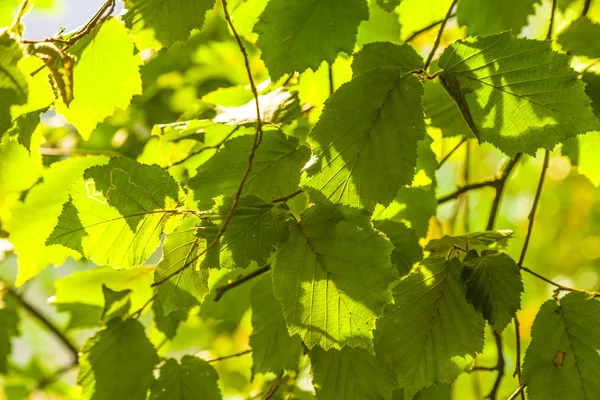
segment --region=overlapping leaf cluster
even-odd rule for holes
[[[456,16],[471,37],[451,43],[442,53],[434,75],[411,44],[363,39],[375,34],[361,28],[375,15],[395,15],[399,1],[285,0],[253,1],[265,10],[234,44],[258,48],[272,81],[260,86],[260,97],[243,86],[211,91],[195,111],[179,116],[179,121],[158,121],[139,159],[101,156],[70,157],[45,168],[37,154],[40,116],[50,108],[63,116],[85,140],[103,127],[103,121],[153,91],[151,83],[142,79],[141,70],[149,76],[169,52],[186,52],[184,41],[202,40],[204,20],[214,1],[127,0],[123,18],[105,16],[75,43],[57,40],[52,51],[24,45],[17,28],[0,33],[0,220],[19,257],[18,287],[50,264],[59,265],[68,257],[89,259],[99,267],[61,279],[57,285],[56,308],[70,314],[69,329],[101,327],[82,347],[77,381],[85,399],[143,398],[221,399],[216,370],[206,361],[195,356],[161,359],[138,317],[152,309],[155,327],[171,340],[192,310],[210,313],[211,276],[225,270],[262,274],[251,290],[253,375],[298,370],[303,353],[308,353],[318,399],[411,398],[427,387],[453,382],[462,372],[469,372],[484,346],[484,324],[501,333],[516,315],[523,289],[518,265],[503,251],[509,233],[481,232],[435,240],[422,247],[430,219],[436,212],[436,161],[427,127],[441,128],[444,136],[459,135],[490,143],[510,157],[562,145],[596,185],[599,179],[586,144],[600,129],[596,101],[564,53],[553,50],[550,42],[517,37],[536,1],[489,1],[481,10],[476,1],[458,0]],[[533,339],[523,370],[531,398],[551,398],[557,389],[581,399],[599,397],[597,369],[599,352],[597,301],[578,293],[544,304],[533,328]],[[304,116],[312,108],[298,94],[303,72],[333,64],[341,53],[352,57],[352,76],[328,97],[316,122]],[[585,18],[572,22],[558,41],[570,53],[598,59],[598,47],[584,42],[598,26]],[[0,372],[5,372],[11,337],[17,334],[15,305],[0,299]],[[152,49],[157,57],[143,64],[140,52]],[[518,18],[504,18],[513,8]]]

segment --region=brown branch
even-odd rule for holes
[[[499,177],[486,180],[466,185],[460,187],[455,191],[451,193],[441,197],[438,200],[438,204],[442,204],[447,202],[458,198],[462,194],[474,190],[487,187],[497,187],[501,181]]]
[[[284,370],[282,370],[278,375],[269,388],[262,400],[269,400],[273,398],[276,394],[280,387],[284,372]]]
[[[231,221],[239,203],[243,189],[252,169],[253,161],[257,150],[261,142],[263,133],[258,92],[253,77],[248,56],[239,36],[232,22],[227,6],[227,0],[221,0],[226,20],[234,36],[240,50],[243,56],[247,74],[256,105],[256,131],[253,144],[248,157],[247,167],[234,196],[231,207],[222,225],[217,234],[207,247],[201,252],[189,260],[181,267],[161,280],[154,283],[150,286],[154,287],[162,284],[191,266],[191,265],[208,251],[217,245],[227,229]]]
[[[271,200],[272,203],[285,202],[292,198],[293,198],[300,194],[304,192],[304,190],[303,189],[299,189],[294,192],[288,195],[284,196]]]
[[[495,367],[498,373],[495,381],[491,391],[486,397],[492,400],[495,400],[497,396],[497,392],[500,386],[502,380],[505,373],[505,362],[503,352],[502,336],[497,332],[495,331],[493,332],[497,350],[497,363]]]
[[[520,270],[527,272],[541,280],[546,282],[556,287],[556,291],[562,291],[577,292],[587,294],[596,297],[600,297],[600,292],[588,291],[581,289],[574,288],[560,284],[549,279],[543,276],[524,266],[519,266]]]
[[[94,150],[71,148],[73,149],[63,149],[57,148],[39,147],[39,153],[43,156],[55,156],[90,155],[104,155],[109,156],[120,157],[123,155],[118,152],[110,150]]]
[[[516,356],[516,360],[515,371],[512,377],[517,376],[519,385],[521,388],[522,384],[521,361],[521,352],[520,329],[520,323],[515,312],[514,321],[515,326]],[[525,395],[521,390],[521,400],[525,400]]]
[[[70,364],[60,368],[44,378],[40,380],[36,386],[36,389],[40,390],[56,381],[64,374],[68,372],[77,366],[79,362],[74,362]]]
[[[549,163],[550,152],[546,149],[540,177],[531,210],[528,216],[529,223],[523,247],[520,256],[518,264],[519,266],[523,265],[526,254],[530,240],[534,224],[534,221],[537,209],[541,196],[542,189]]]
[[[450,18],[452,14],[452,10],[453,10],[458,0],[454,0],[450,6],[444,19],[442,20],[441,25],[433,46],[430,52],[423,68],[426,72],[428,68],[433,59],[434,55],[437,50],[439,46],[444,29],[447,22]]]
[[[191,158],[207,150],[214,149],[219,149],[235,132],[239,130],[240,126],[238,125],[231,131],[218,143],[214,145],[204,146],[197,150],[189,154],[184,158],[169,165],[167,168],[170,168],[174,166],[182,164]]]
[[[77,364],[79,359],[79,350],[67,336],[58,327],[26,300],[17,292],[12,287],[7,287],[6,292],[12,296],[23,309],[24,309],[32,316],[44,325],[47,329],[53,333],[56,337],[66,348],[73,356],[75,365]]]
[[[436,169],[440,169],[445,162],[454,154],[454,152],[458,150],[463,143],[467,142],[468,138],[467,137],[463,137],[463,139],[452,149],[442,158],[438,164],[437,163]]]
[[[493,230],[495,222],[499,209],[506,183],[511,173],[521,157],[521,153],[517,153],[513,159],[509,160],[503,169],[498,183],[496,187],[496,193],[491,207],[490,214],[487,225],[486,230]]]
[[[472,369],[472,371],[494,371],[498,368],[495,366],[491,367],[481,366],[474,366]]]
[[[214,300],[219,301],[226,292],[254,278],[263,274],[271,269],[270,265],[260,268],[253,272],[246,275],[241,276],[234,280],[224,285],[215,288],[216,295]]]
[[[552,38],[554,24],[555,14],[557,6],[557,0],[552,0],[551,13],[550,18],[548,31],[546,36],[546,40],[551,40]]]
[[[585,0],[582,11],[581,16],[586,16],[591,6],[592,0]]]
[[[444,21],[443,19],[437,21],[418,30],[414,32],[410,35],[403,41],[407,42],[411,41],[421,34],[426,32],[440,24]],[[455,17],[455,13],[452,13],[452,14],[449,19]]]
[[[211,363],[226,360],[232,358],[238,357],[243,355],[248,354],[252,352],[252,349],[248,349],[248,350],[241,351],[241,352],[225,356],[216,358],[215,359],[207,360],[208,363]]]
[[[521,398],[523,399],[525,398],[524,395],[523,389],[524,389],[526,385],[523,383],[521,384],[520,384],[518,388],[509,396],[507,400],[515,400],[518,395],[521,394]]]
[[[329,92],[330,96],[333,94],[335,90],[333,78],[333,74],[332,65],[330,64],[328,64],[328,70],[329,88]]]

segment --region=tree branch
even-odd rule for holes
[[[442,20],[441,25],[433,46],[430,52],[423,68],[426,72],[428,68],[433,59],[434,55],[437,50],[439,46],[444,29],[447,22],[450,18],[453,10],[458,0],[454,0],[450,6],[444,19]]]
[[[253,351],[252,349],[248,349],[248,350],[241,351],[241,352],[225,356],[216,358],[215,359],[207,360],[208,363],[211,363],[226,360],[232,358],[238,357],[243,355],[251,353]]]
[[[552,0],[551,13],[550,18],[548,31],[546,36],[546,40],[550,40],[552,39],[553,29],[554,25],[555,13],[557,6],[557,0]]]
[[[521,352],[520,329],[520,323],[515,312],[514,323],[515,327],[516,347],[516,360],[515,371],[512,377],[517,376],[519,385],[521,388],[522,384],[521,363]],[[521,400],[525,400],[525,395],[521,390]]]
[[[263,131],[258,92],[253,78],[248,55],[234,26],[227,7],[227,0],[221,0],[225,17],[244,59],[245,66],[249,81],[250,86],[254,97],[256,109],[256,130],[253,144],[248,156],[247,167],[234,196],[231,207],[226,217],[217,234],[204,250],[189,260],[181,267],[161,280],[154,283],[150,286],[154,287],[162,284],[191,266],[191,265],[208,251],[217,245],[227,229],[231,221],[239,203],[243,189],[252,169],[254,158],[262,139]]]
[[[445,20],[443,19],[437,21],[418,30],[414,32],[405,39],[404,42],[409,42],[413,40],[418,36],[426,32],[440,24]],[[455,17],[455,13],[452,13],[449,19]]]
[[[284,196],[271,200],[272,203],[285,202],[294,197],[304,192],[304,190],[302,189],[298,189],[298,190],[288,195]]]
[[[442,204],[447,202],[458,198],[461,194],[477,189],[488,187],[497,187],[500,182],[500,178],[494,178],[466,185],[460,187],[455,191],[451,193],[441,197],[438,200],[438,204]]]
[[[533,229],[534,221],[537,209],[541,196],[542,189],[547,169],[548,169],[550,152],[546,149],[543,163],[540,177],[531,210],[528,216],[529,223],[523,247],[520,256],[518,263],[520,267],[523,265]]]
[[[440,169],[442,166],[452,155],[463,143],[467,142],[468,138],[467,137],[463,137],[463,139],[452,149],[442,158],[438,164],[437,163],[436,169]]]
[[[503,169],[500,177],[496,187],[496,193],[493,201],[487,226],[485,230],[493,230],[499,209],[506,183],[511,173],[521,157],[521,153],[517,153],[513,159],[509,160]]]
[[[36,387],[39,391],[40,390],[58,380],[61,376],[74,368],[78,365],[78,362],[74,362],[70,364],[60,368],[44,378],[39,381]]]
[[[52,332],[61,343],[67,348],[74,358],[74,363],[77,364],[79,359],[79,350],[67,336],[58,327],[26,300],[17,292],[12,287],[7,287],[6,292],[12,296],[22,308],[26,310],[31,315],[45,326],[48,330]]]
[[[497,396],[497,392],[500,386],[502,380],[505,373],[505,364],[503,352],[503,348],[502,337],[498,332],[495,331],[493,332],[497,350],[497,363],[495,368],[498,372],[497,376],[491,391],[486,397],[492,400],[495,400]]]
[[[214,300],[219,301],[224,294],[228,291],[254,278],[263,274],[271,269],[270,265],[260,268],[253,272],[246,275],[241,276],[234,280],[224,285],[217,287],[215,290],[216,295]]]
[[[582,11],[581,16],[586,16],[591,6],[592,0],[585,0],[585,2]]]
[[[166,168],[169,168],[178,165],[182,164],[191,158],[207,150],[212,149],[219,149],[235,132],[239,130],[240,126],[238,125],[231,131],[227,134],[225,138],[218,143],[214,145],[204,146],[197,150],[189,154],[182,159],[173,163]]]

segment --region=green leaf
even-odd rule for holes
[[[219,248],[216,246],[211,249],[207,249],[216,233],[214,226],[201,223],[198,217],[191,215],[186,215],[173,232],[167,235],[163,247],[163,257],[155,270],[155,281],[158,285],[158,298],[166,315],[181,309],[188,309],[201,303],[208,292],[209,268],[219,268]]]
[[[271,202],[265,202],[254,196],[245,196],[239,200],[238,205],[223,236],[223,246],[228,248],[231,252],[235,266],[245,268],[253,261],[257,262],[259,266],[265,265],[276,245],[286,240],[288,233],[288,222],[290,213],[285,206],[277,205]],[[228,197],[218,209],[219,214],[224,220],[232,208],[233,198]]]
[[[158,363],[159,359],[153,346],[146,336],[143,325],[135,319],[127,319],[123,321],[113,318],[107,325],[106,329],[100,331],[86,341],[81,351],[80,364],[76,382],[82,387],[82,398],[86,400],[110,400],[124,398],[133,400],[138,399],[146,399],[146,393],[152,383],[154,366]]]
[[[573,55],[584,56],[592,58],[600,58],[600,44],[597,38],[600,37],[600,24],[592,22],[588,17],[582,16],[574,21],[558,35],[558,42],[564,50]]]
[[[600,395],[600,340],[600,302],[583,293],[569,293],[558,301],[549,300],[543,304],[532,326],[532,341],[527,350],[523,366],[523,378],[527,385],[528,396],[531,400],[557,398],[566,398],[576,400],[597,399]]]
[[[463,26],[467,25],[467,34],[471,36],[478,35],[488,35],[508,30],[512,30],[514,34],[519,34],[522,28],[528,24],[527,17],[534,14],[534,5],[542,2],[539,0],[513,0],[491,1],[467,0],[459,0],[456,13],[459,25]]]
[[[391,362],[401,384],[407,393],[414,393],[420,389],[435,384],[453,381],[461,372],[469,370],[477,353],[483,351],[484,333],[484,320],[466,300],[461,276],[462,264],[458,259],[447,260],[430,258],[423,261],[419,269],[402,280],[394,289],[394,304],[386,306],[384,316],[378,320],[375,332],[375,352]]]
[[[519,268],[511,257],[504,253],[499,253],[491,251],[485,251],[480,257],[475,253],[470,253],[464,260],[463,278],[467,288],[466,297],[476,310],[480,311],[495,331],[502,332],[515,316],[521,305],[521,294],[524,290]]]
[[[446,257],[449,251],[456,248],[468,251],[473,250],[480,252],[487,249],[494,248],[502,248],[506,247],[508,239],[512,237],[514,231],[506,230],[475,232],[454,236],[445,235],[439,239],[432,239],[424,249],[430,252],[432,256]]]
[[[419,241],[414,230],[408,227],[404,223],[388,220],[377,220],[373,222],[374,227],[384,233],[395,247],[391,254],[391,261],[397,268],[400,276],[403,277],[409,273],[413,265],[423,259],[423,250],[419,244]]]
[[[0,142],[0,218],[4,217],[13,204],[17,202],[21,192],[33,186],[42,174],[43,170],[42,162],[40,157],[36,155],[30,155],[29,151],[15,140],[7,137],[3,137]],[[15,166],[18,166],[19,174],[15,174]]]
[[[250,345],[253,351],[252,356],[253,360],[252,375],[269,372],[278,373],[283,370],[297,370],[302,349],[302,344],[300,338],[289,334],[280,304],[274,297],[271,273],[260,278],[252,289],[251,295],[252,315],[252,333],[250,337]]]
[[[190,310],[186,309],[177,310],[165,315],[163,308],[160,301],[154,301],[152,305],[154,320],[157,329],[163,333],[168,339],[173,340],[177,333],[179,327],[181,323],[186,321]]]
[[[421,99],[423,88],[419,80],[410,74],[403,74],[400,68],[379,68],[361,74],[339,88],[328,100],[319,121],[308,136],[318,160],[303,183],[320,191],[333,202],[373,210],[377,202],[388,206],[402,185],[410,184],[413,178],[417,160],[417,143],[426,136]]]
[[[68,121],[75,126],[82,137],[87,140],[97,124],[113,114],[117,108],[126,109],[133,96],[141,93],[142,88],[139,67],[141,60],[139,53],[134,55],[134,47],[133,42],[128,32],[117,19],[111,18],[90,34],[89,43],[81,51],[74,69],[74,100],[67,106],[61,101],[57,101],[56,108],[58,113],[62,114]]]
[[[514,156],[518,151],[534,155],[538,148],[552,149],[555,145],[581,133],[600,128],[600,124],[592,112],[589,99],[584,92],[584,86],[569,65],[569,56],[551,51],[550,43],[522,38],[516,38],[506,33],[457,41],[446,49],[438,63],[444,71],[440,77],[450,95],[455,99],[465,99],[461,110],[467,122],[472,119],[475,134],[482,141],[491,143],[509,156]]]
[[[431,120],[430,125],[436,128],[441,129],[443,137],[464,136],[472,136],[471,128],[466,123],[456,103],[447,93],[439,82],[435,81],[425,81],[424,88],[423,105],[426,116]]]
[[[76,256],[75,252],[60,246],[45,244],[58,220],[63,204],[69,199],[68,190],[71,185],[82,176],[84,170],[94,165],[101,165],[108,162],[108,158],[101,156],[90,156],[88,157],[75,157],[53,163],[42,175],[43,181],[31,189],[24,201],[17,203],[12,209],[12,215],[4,227],[10,234],[10,239],[14,246],[14,250],[18,257],[19,267],[16,283],[18,287],[35,276],[50,264],[61,265],[69,255]]]
[[[588,179],[596,187],[600,187],[600,168],[598,155],[600,151],[600,131],[592,131],[574,138],[567,142],[563,148],[563,154],[569,157],[572,164],[577,166],[577,171]]]
[[[67,329],[78,329],[99,326],[105,302],[103,289],[104,285],[114,291],[122,291],[131,290],[130,298],[132,310],[139,310],[153,295],[153,290],[150,286],[152,282],[153,268],[143,267],[117,271],[109,267],[99,267],[84,271],[74,272],[57,280],[55,284],[56,292],[53,304],[60,310],[70,313],[70,319],[67,325]]]
[[[297,190],[300,179],[301,170],[310,157],[310,150],[303,146],[299,146],[297,138],[275,131],[265,131],[259,147],[255,154],[252,168],[243,190],[243,195],[254,195],[264,200],[269,200],[288,195]],[[212,208],[212,199],[220,195],[232,195],[236,192],[248,166],[248,156],[254,141],[254,135],[244,135],[232,139],[226,142],[222,149],[198,168],[197,174],[189,182],[201,209]]]
[[[273,274],[274,292],[277,299],[281,301],[289,332],[293,334],[299,334],[306,346],[311,349],[317,345],[326,350],[344,346],[372,348],[371,339],[376,317],[380,316],[384,305],[391,301],[390,286],[398,275],[390,261],[391,245],[371,227],[367,215],[362,211],[325,204],[317,204],[305,211],[299,224],[291,226],[289,239],[281,248],[276,256]]]
[[[218,378],[217,371],[206,361],[193,356],[185,355],[181,360],[181,365],[174,359],[168,359],[160,370],[160,375],[152,389],[150,396],[150,400],[194,400],[198,399],[209,400],[221,400],[222,398],[218,383]]]
[[[168,218],[176,212],[179,196],[179,187],[172,177],[163,169],[156,165],[143,165],[127,158],[111,158],[108,164],[89,168],[84,173],[85,182],[81,180],[75,183],[70,190],[71,201],[66,203],[56,226],[46,241],[46,245],[59,244],[80,252],[99,265],[108,265],[118,268],[130,268],[142,265],[158,247],[163,226]]]
[[[0,33],[0,135],[10,128],[12,121],[10,109],[13,105],[26,104],[28,97],[28,87],[26,79],[22,72],[18,69],[17,64],[23,57],[23,51],[15,40],[14,40],[7,31]]]
[[[341,350],[333,350],[325,351],[319,348],[313,349],[309,354],[312,366],[313,380],[318,398],[325,400],[335,400],[339,399],[352,400],[370,399],[375,400],[391,400],[393,391],[398,387],[394,374],[389,366],[380,359],[372,355],[366,350],[358,348],[354,349],[346,347]]]
[[[124,0],[125,6],[127,10],[124,19],[135,35],[141,34],[144,29],[152,29],[155,38],[164,45],[169,46],[173,45],[176,41],[186,41],[190,36],[193,30],[200,30],[203,25],[206,12],[214,7],[215,0],[196,0],[192,2],[185,0]]]
[[[297,0],[270,0],[253,30],[259,35],[258,45],[262,52],[262,57],[273,80],[277,80],[287,73],[302,72],[309,68],[316,71],[324,60],[331,65],[340,51],[352,54],[360,22],[369,18],[368,6],[366,0],[309,0],[305,1]]]
[[[400,5],[401,0],[377,0],[377,4],[383,9],[389,12],[393,12],[395,8]]]
[[[19,334],[18,333],[19,316],[17,312],[17,303],[3,290],[0,294],[0,374],[6,374],[8,371],[8,358],[12,351],[11,339]],[[3,287],[3,282],[0,280],[0,287]]]
[[[40,110],[35,111],[19,116],[13,123],[12,127],[7,132],[7,136],[16,137],[19,143],[31,152],[31,142],[33,134],[40,122],[40,114],[47,111],[49,109],[45,108]]]
[[[352,68],[354,76],[362,74],[373,69],[385,67],[394,67],[399,69],[401,73],[405,73],[423,68],[424,64],[422,57],[415,51],[413,47],[405,43],[400,45],[389,42],[377,42],[367,44],[358,52],[353,57]]]
[[[102,289],[105,301],[104,309],[101,318],[104,323],[114,318],[121,318],[129,313],[131,305],[131,297],[132,291],[128,289],[121,291],[114,291],[103,284]]]

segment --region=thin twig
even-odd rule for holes
[[[468,141],[465,148],[465,159],[463,173],[463,184],[465,185],[469,184],[470,176],[470,147]],[[464,202],[464,232],[470,232],[469,221],[469,203],[468,192],[465,192],[462,197]]]
[[[585,0],[585,3],[584,3],[581,15],[582,17],[587,15],[588,12],[591,6],[592,0]]]
[[[254,158],[257,150],[261,142],[263,133],[258,91],[255,84],[250,67],[250,62],[244,46],[234,26],[227,7],[227,0],[221,0],[225,18],[232,32],[244,59],[245,66],[256,107],[256,131],[253,144],[248,156],[247,167],[234,196],[231,207],[222,224],[217,234],[207,247],[201,252],[189,260],[181,267],[161,280],[154,283],[150,286],[154,287],[162,284],[191,266],[194,262],[219,243],[221,238],[227,229],[231,221],[239,203],[243,189],[252,169]]]
[[[260,268],[253,272],[246,275],[241,276],[234,280],[224,285],[215,288],[216,295],[214,300],[219,301],[226,292],[264,273],[270,270],[270,265]]]
[[[444,29],[447,22],[450,18],[453,10],[458,0],[453,0],[444,19],[442,20],[441,25],[433,46],[430,52],[423,68],[426,72],[428,68],[433,59],[434,55],[437,50],[439,46]]]
[[[240,126],[238,125],[231,131],[218,143],[214,145],[204,146],[197,150],[189,154],[184,158],[169,165],[167,168],[182,164],[191,158],[207,150],[214,149],[219,149],[234,133],[240,129]]]
[[[248,354],[252,352],[252,349],[248,349],[248,350],[241,351],[241,352],[225,356],[216,358],[215,359],[207,360],[208,363],[211,363],[226,360],[232,358],[238,357],[243,355]]]
[[[463,143],[467,142],[468,138],[467,137],[463,137],[463,139],[452,149],[443,157],[437,165],[436,169],[440,169],[445,162],[454,154],[454,152],[458,150]]]
[[[29,0],[22,0],[14,20],[9,30],[10,31],[12,32],[15,28],[17,29],[18,37],[21,38],[23,33],[21,30],[21,21],[23,17],[25,14],[27,7],[29,4]]]
[[[557,291],[562,291],[575,292],[587,294],[596,297],[600,297],[600,292],[588,291],[563,285],[553,281],[543,276],[524,266],[520,266],[519,268],[524,271],[528,273],[545,282],[555,286]]]
[[[303,189],[299,189],[294,192],[288,195],[284,196],[271,200],[272,203],[285,202],[292,198],[293,198],[300,194],[304,192],[304,190]]]
[[[330,64],[328,64],[328,72],[329,84],[329,88],[330,96],[334,93],[335,89],[334,88],[333,74],[332,65]]]
[[[403,41],[408,42],[409,42],[413,40],[418,36],[426,32],[440,24],[445,20],[441,19],[422,28],[414,32],[410,35]],[[449,17],[451,18],[455,17],[455,13],[451,13],[453,14]]]
[[[441,197],[438,200],[438,204],[442,204],[455,199],[459,197],[462,194],[474,190],[487,187],[497,187],[501,181],[501,178],[494,178],[488,179],[483,181],[470,184],[460,187],[455,191],[451,193]]]
[[[472,369],[472,371],[494,371],[498,368],[495,366],[491,367],[481,366],[474,366]]]
[[[136,311],[130,314],[130,318],[135,318],[133,319],[139,318],[139,317],[145,308],[155,300],[158,295],[158,292],[155,292],[151,298],[147,301]]]
[[[500,386],[502,380],[505,373],[505,365],[503,349],[502,336],[497,332],[495,331],[493,332],[497,350],[497,364],[495,368],[498,373],[495,381],[491,391],[486,397],[492,400],[495,400],[497,396],[497,392]]]
[[[557,7],[557,0],[552,0],[551,13],[550,18],[548,31],[546,36],[546,40],[550,40],[552,39],[554,23],[556,9]]]
[[[491,207],[490,214],[487,225],[486,230],[493,230],[497,215],[499,210],[502,197],[506,183],[511,173],[515,167],[521,157],[521,153],[517,153],[513,159],[509,160],[503,169],[502,173],[499,179],[498,185],[496,187],[496,193]]]
[[[19,304],[23,308],[46,327],[50,331],[56,336],[56,337],[69,351],[73,355],[74,363],[78,363],[79,355],[79,351],[77,347],[58,327],[26,300],[17,292],[13,289],[7,286],[6,290]]]
[[[284,371],[283,369],[278,375],[269,388],[262,400],[269,400],[273,398],[276,394],[281,384],[281,381],[283,377]]]
[[[525,388],[525,384],[523,382],[509,397],[507,400],[515,400],[519,393],[521,394],[521,398],[524,399],[524,394],[523,389]]]
[[[523,265],[526,254],[530,240],[534,224],[534,221],[537,209],[541,196],[542,189],[549,163],[550,152],[546,149],[540,177],[531,210],[528,216],[529,223],[523,247],[520,256],[518,264],[519,266]]]
[[[515,312],[514,320],[515,330],[516,352],[516,360],[515,371],[512,377],[517,376],[519,385],[522,386],[521,362],[521,352],[520,329],[520,323]],[[525,400],[525,395],[521,390],[521,400]]]
[[[40,390],[58,380],[61,376],[74,368],[78,366],[78,362],[74,362],[70,364],[60,368],[54,372],[39,381],[36,387],[39,391]]]

